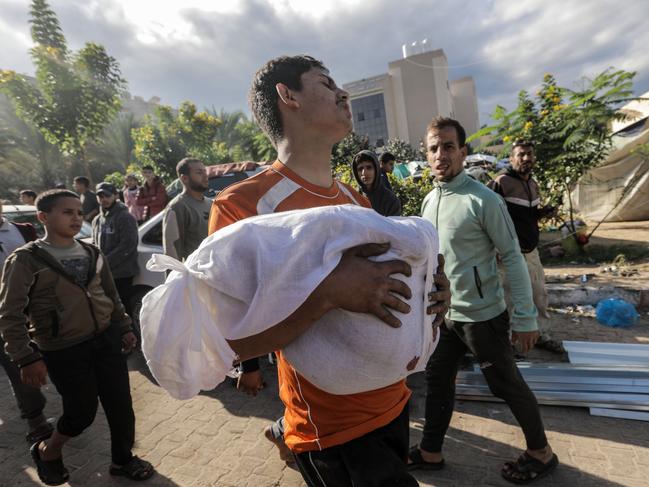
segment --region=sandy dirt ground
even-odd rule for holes
[[[600,262],[591,265],[577,264],[563,264],[559,265],[548,262],[545,266],[546,282],[577,282],[582,275],[587,275],[590,285],[610,285],[628,287],[639,289],[649,289],[649,258],[640,261],[630,262],[625,265],[616,265],[617,269],[605,273],[604,269],[612,266],[612,262]],[[591,245],[624,245],[637,246],[644,245],[649,246],[649,220],[640,222],[622,222],[604,223],[599,227],[591,238]],[[560,237],[559,232],[544,232],[541,237],[541,245],[547,245],[551,242],[556,242]],[[590,225],[591,229],[595,225]]]

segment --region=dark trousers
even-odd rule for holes
[[[131,450],[134,444],[135,424],[126,359],[121,352],[121,335],[116,326],[110,326],[106,331],[87,341],[62,350],[42,352],[47,366],[50,378],[62,398],[63,412],[57,423],[57,429],[61,434],[72,437],[80,435],[84,430],[93,423],[100,400],[108,421],[111,435],[111,453],[113,463],[120,465],[126,464],[132,457]]]
[[[427,393],[426,397],[425,422],[422,441],[420,445],[423,450],[431,452],[441,452],[444,438],[449,426],[454,407],[455,391],[455,382],[459,363],[466,352],[471,351],[479,362],[481,370],[492,393],[506,402],[522,429],[529,449],[542,449],[548,444],[536,399],[522,377],[515,362],[509,336],[509,318],[506,311],[500,315],[488,321],[473,323],[451,322],[440,327],[440,340],[435,351],[429,360],[426,370]]]
[[[322,450],[296,454],[297,464],[304,479],[309,487],[370,487],[419,486],[418,482],[408,473],[406,466],[409,438],[409,421],[408,404],[397,418],[387,425],[349,442]]]
[[[15,364],[4,351],[5,342],[0,337],[0,362],[6,373],[11,383],[12,390],[23,419],[29,420],[37,418],[43,414],[43,410],[46,404],[46,400],[40,389],[23,383],[20,376],[20,372]]]
[[[129,277],[121,278],[114,279],[115,285],[119,296],[121,301],[125,308],[127,313],[131,316],[131,299],[133,294],[132,290],[133,288],[132,284],[134,276]]]

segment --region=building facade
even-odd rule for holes
[[[449,82],[448,77],[448,61],[442,49],[411,55],[389,63],[387,73],[369,78],[343,84],[343,88],[349,92],[353,117],[354,130],[357,134],[368,136],[371,144],[379,147],[385,144],[389,138],[398,138],[409,142],[416,149],[423,139],[426,125],[435,115],[448,116],[458,119],[466,129],[468,135],[478,130],[479,124],[475,83],[470,76]]]

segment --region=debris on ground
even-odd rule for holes
[[[595,317],[595,307],[591,305],[570,305],[562,308],[553,308],[553,312],[554,311],[560,314],[577,314],[590,317]]]

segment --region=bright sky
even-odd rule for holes
[[[58,16],[70,46],[76,50],[89,40],[101,43],[118,60],[132,94],[144,97],[159,96],[164,103],[175,105],[189,98],[200,106],[247,110],[246,92],[255,70],[270,58],[283,54],[308,53],[324,61],[339,84],[384,73],[389,62],[401,57],[401,45],[426,38],[431,49],[443,48],[449,61],[449,79],[472,75],[476,83],[481,121],[486,121],[497,103],[513,108],[518,90],[536,91],[545,72],[554,73],[563,86],[575,87],[583,76],[592,76],[611,66],[638,71],[635,81],[637,94],[649,91],[649,32],[644,21],[649,15],[649,3],[645,0],[625,0],[622,4],[608,0],[399,0],[174,0],[48,0]],[[0,0],[0,69],[12,69],[30,74],[34,73],[29,54],[28,0]]]

